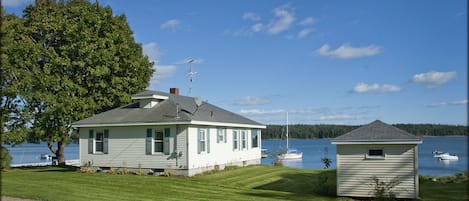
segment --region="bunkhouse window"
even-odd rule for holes
[[[252,141],[251,146],[252,144],[252,148],[256,148],[259,147],[259,142],[258,131],[257,129],[253,129],[252,131],[251,129],[251,135]]]
[[[375,149],[368,149],[368,153],[366,155],[366,159],[384,159],[385,157],[385,155],[383,149],[377,149],[373,148]]]
[[[162,153],[163,151],[163,143],[164,133],[162,131],[156,130],[155,129],[154,146],[154,152]]]
[[[104,134],[103,130],[99,130],[96,132],[95,145],[95,152],[101,152],[102,154],[103,150],[104,138]]]
[[[238,131],[236,130],[234,130],[233,133],[233,150],[237,150],[239,149],[238,145],[239,145],[238,135]]]
[[[245,131],[241,131],[242,149],[246,149],[247,147],[247,132]]]
[[[218,128],[217,131],[217,143],[226,143],[226,129],[224,128]]]

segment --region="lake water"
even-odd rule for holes
[[[423,143],[419,145],[419,174],[423,175],[442,176],[446,176],[467,171],[468,167],[468,140],[467,136],[453,136],[449,137],[423,137]],[[335,145],[332,145],[328,139],[291,139],[289,142],[289,147],[298,149],[303,152],[303,159],[299,161],[288,161],[284,162],[284,166],[307,169],[320,169],[325,167],[320,159],[327,155],[332,161],[331,168],[336,168],[335,159],[336,149]],[[13,159],[12,164],[37,163],[48,161],[40,158],[41,154],[47,153],[52,155],[47,147],[46,143],[36,144],[31,144],[26,143],[13,147],[7,146]],[[434,149],[459,155],[459,161],[439,161],[433,157],[432,152]],[[262,147],[271,151],[280,150],[287,143],[283,140],[262,140]],[[66,160],[73,160],[79,158],[78,149],[78,144],[70,144],[65,149],[65,154]],[[262,160],[262,164],[272,165],[272,159],[269,157]],[[327,147],[327,153],[324,151]]]
[[[448,176],[457,173],[461,173],[468,170],[468,140],[467,136],[451,136],[447,137],[422,137],[423,142],[418,146],[419,172],[420,175],[442,176]],[[303,160],[287,161],[283,161],[284,166],[307,169],[320,169],[325,167],[320,159],[326,156],[332,160],[331,168],[336,168],[336,146],[331,144],[328,139],[289,139],[289,147],[297,149],[303,152]],[[262,148],[275,151],[285,147],[286,141],[284,140],[262,140]],[[458,161],[442,161],[434,158],[432,152],[434,150],[438,150],[458,155],[459,159]],[[263,164],[272,164],[272,157],[268,157],[261,160]],[[327,147],[327,154],[325,150]]]

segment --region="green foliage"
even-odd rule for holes
[[[317,138],[334,138],[338,136],[342,135],[355,129],[360,126],[336,125],[310,125],[298,124],[296,125],[289,125],[289,137],[292,138],[308,139]],[[454,125],[426,124],[395,124],[395,126],[408,132],[418,136],[438,136],[461,135],[468,135],[468,126]],[[284,126],[282,125],[267,125],[266,129],[262,129],[262,139],[279,139],[284,138],[283,132]]]
[[[448,200],[457,201],[465,201],[469,200],[468,195],[469,195],[468,180],[468,173],[467,171],[463,173],[458,173],[454,175],[450,176],[437,177],[425,176],[419,176],[420,188],[420,193],[421,200],[430,201]]]
[[[10,164],[12,159],[10,155],[9,156],[9,152],[8,149],[2,146],[0,146],[1,162],[0,170],[7,169],[5,168],[10,168]]]
[[[336,180],[335,175],[327,174],[327,172],[323,173],[318,176],[314,186],[314,192],[320,195],[329,196],[336,196]]]
[[[330,166],[332,162],[332,160],[326,157],[322,158],[321,159],[322,163],[323,162],[325,170],[326,168],[327,170]]]
[[[57,155],[60,163],[63,158],[63,147],[70,142],[71,128],[70,123],[130,102],[130,95],[142,91],[147,87],[153,71],[152,64],[147,57],[143,56],[141,44],[136,43],[124,15],[114,16],[111,7],[102,7],[98,2],[92,3],[85,0],[73,0],[67,1],[43,0],[25,8],[23,17],[19,18],[10,15],[2,21],[10,29],[2,41],[5,45],[2,49],[2,75],[4,71],[11,82],[1,84],[7,86],[11,94],[2,94],[3,97],[21,101],[21,111],[15,113],[19,118],[29,120],[30,129],[27,141],[47,141],[52,152]],[[53,142],[58,142],[58,148],[52,147]],[[2,24],[2,33],[7,31]],[[14,122],[7,118],[5,122]]]
[[[373,191],[372,192],[375,198],[375,200],[381,201],[385,201],[389,200],[390,201],[395,200],[396,196],[394,192],[392,192],[392,189],[396,186],[400,184],[401,182],[398,177],[393,178],[390,182],[381,181],[375,176],[374,175],[371,179],[372,181],[371,186],[373,187]]]

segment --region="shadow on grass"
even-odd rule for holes
[[[29,167],[19,167],[14,169],[29,170],[30,170],[34,172],[74,172],[78,171],[79,168],[72,166],[62,166],[64,167],[56,166],[46,166],[36,167],[33,166]]]
[[[271,198],[291,200],[300,200],[311,199],[311,196],[316,196],[326,198],[336,198],[336,181],[335,170],[325,170],[317,173],[287,173],[280,175],[281,179],[259,186],[258,186],[253,189],[264,190],[270,190],[268,191],[261,191],[246,193],[252,196],[255,196]]]

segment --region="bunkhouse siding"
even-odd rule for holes
[[[337,193],[339,196],[374,197],[373,191],[372,177],[375,176],[381,181],[389,182],[396,177],[401,183],[390,190],[395,193],[397,198],[416,198],[418,194],[414,189],[418,189],[417,161],[417,146],[413,144],[407,145],[386,145],[375,144],[371,145],[337,145],[337,182],[338,186]],[[369,149],[383,149],[385,155],[384,159],[365,159]]]
[[[181,133],[176,133],[176,126],[161,126],[157,127],[141,126],[136,126],[132,127],[118,127],[96,128],[82,128],[80,131],[80,162],[83,167],[89,165],[97,167],[118,167],[141,168],[149,168],[176,169],[187,168],[187,156],[184,154],[176,160],[177,155],[175,151],[185,153],[186,151],[184,146],[186,143],[186,139],[184,129],[181,129]],[[170,128],[169,142],[165,143],[165,145],[169,145],[169,153],[154,153],[154,150],[152,146],[152,154],[147,154],[147,130],[152,128],[152,134],[156,128],[163,130],[166,128]],[[101,153],[88,153],[90,149],[89,146],[94,146],[93,139],[89,139],[90,135],[92,129],[95,137],[97,129],[107,129],[108,134],[107,145],[107,154]],[[176,149],[175,144],[180,145]]]

